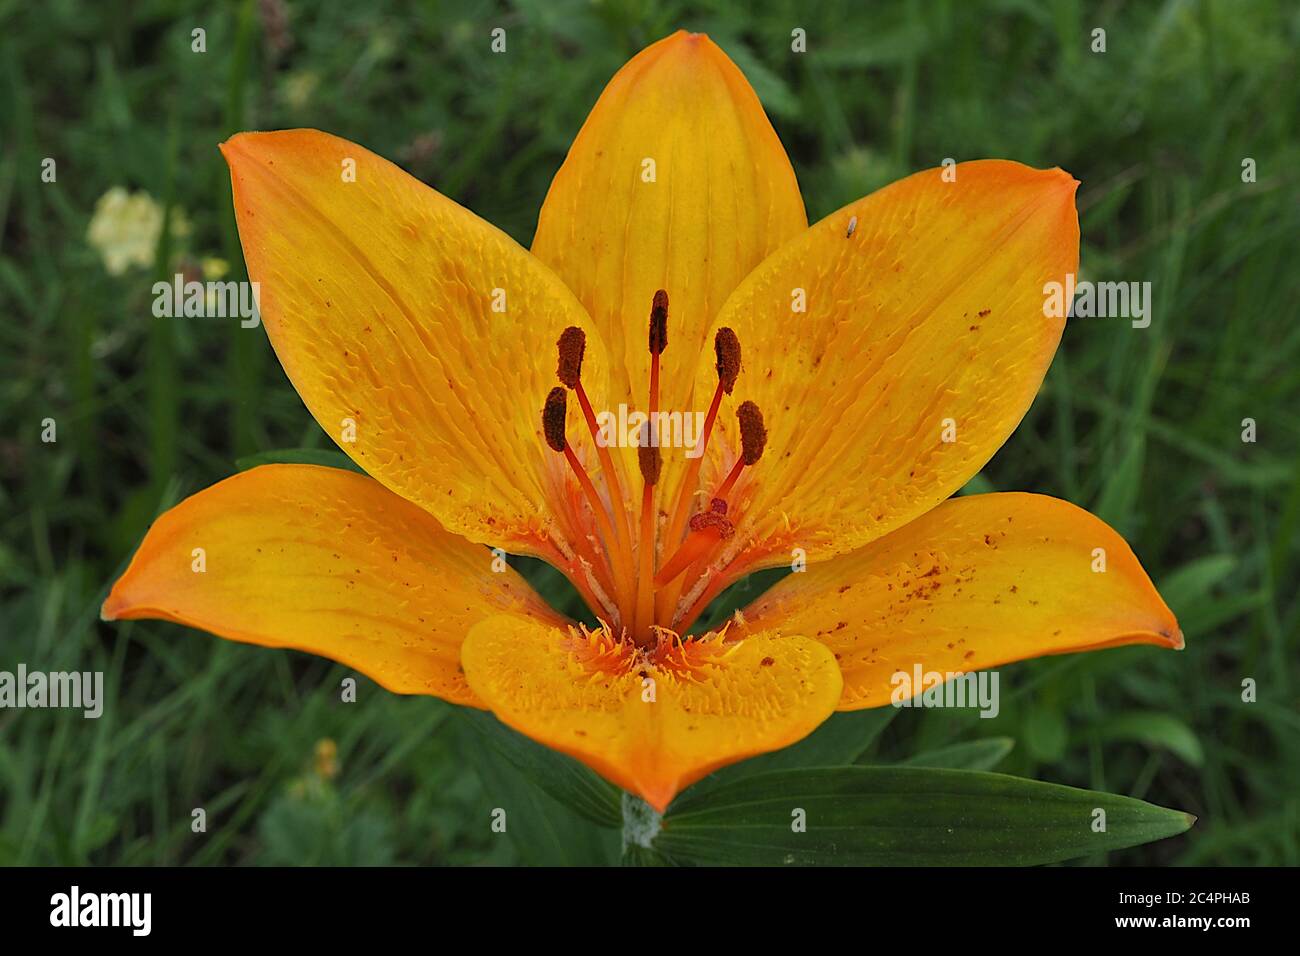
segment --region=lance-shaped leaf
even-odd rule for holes
[[[682,798],[694,800],[718,788],[767,772],[812,767],[834,767],[851,765],[861,757],[898,712],[893,706],[866,710],[834,713],[811,734],[792,746],[725,767],[695,784]]]
[[[615,828],[622,825],[622,817],[617,790],[580,763],[558,752],[537,744],[502,724],[489,714],[464,708],[458,711],[459,716],[478,733],[497,755],[527,776],[533,783],[571,809],[601,826]]]
[[[957,743],[937,748],[917,754],[901,762],[902,766],[974,770],[991,770],[1014,749],[1014,739],[1009,737],[995,737]]]
[[[771,773],[749,778],[692,800],[684,799],[665,818],[652,848],[684,862],[751,865],[774,864],[965,866],[1046,864],[1159,840],[1188,830],[1195,817],[1126,797],[984,772],[918,768],[845,767]]]

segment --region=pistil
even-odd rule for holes
[[[743,453],[713,497],[709,511],[694,516],[690,522],[691,532],[676,553],[664,564],[656,578],[656,584],[661,587],[667,585],[694,563],[708,557],[717,543],[734,534],[734,528],[727,516],[727,498],[744,468],[756,464],[761,457],[766,444],[766,432],[761,411],[753,401],[745,401],[737,411]]]
[[[691,533],[675,554],[665,562],[655,580],[655,584],[662,588],[673,581],[694,562],[706,555],[717,542],[731,537],[734,533],[734,525],[726,518],[727,504],[722,498],[714,498],[709,510],[696,515],[690,521]]]

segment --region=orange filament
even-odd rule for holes
[[[738,337],[731,328],[723,327],[716,333],[714,344],[718,381],[702,429],[682,483],[676,507],[666,529],[665,542],[670,544],[681,540],[690,511],[704,457],[724,392],[731,395],[741,370],[742,354]],[[668,619],[680,596],[681,584],[671,584],[656,596],[656,616],[660,619]]]
[[[600,500],[596,487],[570,447],[565,447],[564,454],[594,514],[600,533],[607,543],[612,540],[613,529]],[[600,587],[612,595],[615,602],[614,611],[619,607],[619,587],[613,579],[593,540],[582,534],[574,543],[575,549],[579,552],[582,563],[589,566]]]
[[[543,411],[543,430],[548,445],[555,451],[563,453],[580,486],[588,501],[607,550],[613,553],[618,539],[612,523],[596,488],[568,442],[565,432],[567,405],[567,393],[563,387],[556,386],[548,395]],[[616,583],[614,588],[617,607],[622,608],[629,592],[628,579],[619,579],[616,572],[614,579]]]
[[[723,574],[733,580],[739,566],[733,560],[731,572],[718,572],[710,566],[720,544],[735,534],[727,503],[744,468],[758,462],[767,438],[761,413],[753,402],[743,402],[737,410],[742,452],[705,510],[691,516],[705,451],[712,435],[724,393],[731,395],[741,369],[740,344],[732,329],[720,329],[715,338],[718,382],[695,447],[691,449],[675,505],[663,528],[659,530],[655,491],[661,476],[663,461],[657,430],[661,405],[661,358],[668,341],[668,295],[662,289],[655,294],[651,309],[647,342],[650,358],[648,398],[649,418],[637,439],[642,488],[641,513],[634,539],[614,458],[602,442],[595,411],[580,379],[585,351],[585,334],[575,326],[565,330],[558,341],[557,376],[565,387],[553,388],[542,415],[547,445],[564,455],[590,509],[603,543],[592,535],[572,543],[593,582],[574,582],[590,602],[592,590],[613,590],[614,609],[603,603],[624,638],[643,648],[657,647],[679,622],[685,628],[698,615],[707,594],[710,600],[724,585]],[[564,435],[567,388],[574,392],[596,449],[606,493],[604,499]],[[690,588],[687,614],[676,613],[684,588]],[[579,568],[576,560],[563,563],[571,579]],[[663,543],[666,560],[658,561],[657,531]],[[573,507],[582,499],[570,498]]]
[[[626,566],[630,579],[631,557],[630,525],[623,504],[624,500],[620,483],[611,454],[600,438],[600,431],[592,405],[580,381],[573,386],[588,428],[596,448],[616,524],[618,557]]]
[[[641,637],[649,634],[654,617],[654,593],[653,584],[655,555],[654,538],[654,484],[648,480],[644,483],[640,526],[638,587],[636,609],[634,620],[634,635],[638,635],[638,644]]]
[[[601,475],[609,502],[609,524],[614,532],[606,536],[608,549],[619,607],[633,598],[635,584],[633,565],[631,533],[620,482],[612,457],[600,439],[595,413],[581,381],[581,368],[585,353],[586,335],[579,327],[567,327],[557,341],[558,362],[556,375],[564,385],[574,390],[596,450],[601,467]],[[603,512],[603,507],[592,506]]]
[[[607,545],[614,540],[614,532],[596,488],[570,446],[566,446],[563,450],[569,464],[578,480],[592,507],[596,521],[600,527],[602,535],[607,539]]]
[[[735,463],[731,470],[722,484],[716,492],[717,497],[725,499],[738,479],[745,465],[744,458],[739,458]]]
[[[652,424],[657,421],[660,401],[660,369],[661,355],[667,344],[668,298],[666,291],[661,289],[654,294],[649,323],[648,347],[651,354],[650,381],[648,399],[650,420],[643,429],[638,450],[638,457],[643,479],[643,492],[639,544],[639,560],[636,609],[634,620],[634,638],[639,644],[647,642],[653,636],[652,627],[655,615],[654,569],[656,554],[654,527],[655,523],[654,489],[659,477],[662,464],[657,435]]]

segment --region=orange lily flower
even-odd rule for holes
[[[102,608],[105,619],[164,618],[242,642],[304,650],[345,663],[399,694],[427,694],[494,712],[506,725],[583,762],[662,812],[680,790],[721,766],[799,741],[833,712],[888,704],[896,671],[965,672],[1032,657],[1135,643],[1182,647],[1176,620],[1119,534],[1068,502],[1026,493],[953,497],[1009,437],[1038,391],[1065,324],[1044,314],[1044,285],[1077,271],[1079,238],[1072,177],[1004,161],[977,161],[915,174],[809,225],[789,160],[744,75],[707,36],[679,32],[643,50],[613,77],[578,135],[546,198],[531,251],[365,148],[314,130],[238,134],[223,145],[248,272],[261,286],[261,314],[276,354],[313,416],[368,475],[300,464],[258,466],[191,497],[158,518]],[[601,623],[594,631],[561,617],[485,546],[540,558],[563,570]],[[703,413],[700,433],[684,448],[608,441],[601,414],[625,405],[653,413]],[[757,570],[807,560],[806,572],[791,574],[717,632],[687,636],[700,612],[729,585]]]

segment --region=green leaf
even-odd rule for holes
[[[242,472],[265,464],[310,464],[344,469],[364,474],[363,470],[346,455],[337,450],[325,449],[296,448],[262,452],[237,459],[235,465]]]
[[[282,866],[391,866],[395,861],[392,821],[383,814],[366,807],[351,808],[333,788],[311,781],[298,791],[282,794],[273,802],[258,823],[257,830],[263,844],[266,863]]]
[[[652,848],[683,862],[750,865],[779,864],[900,865],[945,866],[1045,864],[1154,841],[1186,831],[1196,818],[1130,798],[985,772],[904,767],[845,767],[768,773],[737,782],[670,809]],[[1105,811],[1105,832],[1094,832],[1097,808]],[[803,810],[806,832],[796,832],[798,810]]]
[[[1040,704],[1028,710],[1025,714],[1021,736],[1031,757],[1040,762],[1054,763],[1063,759],[1068,743],[1068,731],[1063,717],[1054,707]]]
[[[457,715],[482,736],[495,752],[562,804],[602,827],[619,828],[623,825],[619,791],[583,765],[568,757],[532,741],[502,724],[491,714],[469,708],[457,708]]]
[[[1131,712],[1104,719],[1096,729],[1101,740],[1108,741],[1123,740],[1140,742],[1150,747],[1162,747],[1168,749],[1185,762],[1194,767],[1202,767],[1204,760],[1204,751],[1197,735],[1187,724],[1172,715],[1161,712]]]
[[[1213,601],[1213,589],[1225,580],[1238,567],[1239,559],[1232,554],[1215,554],[1196,559],[1186,563],[1171,573],[1167,573],[1160,581],[1159,592],[1165,600],[1177,613],[1184,614],[1192,607],[1202,602]]]
[[[624,847],[620,861],[620,866],[637,867],[666,867],[675,865],[673,861],[654,850],[632,844]]]
[[[1266,591],[1227,587],[1226,581],[1239,567],[1240,561],[1235,555],[1215,554],[1192,560],[1160,579],[1158,590],[1183,624],[1185,632],[1190,639],[1209,633],[1237,617],[1272,603]]]
[[[1121,528],[1128,526],[1135,508],[1140,489],[1146,449],[1144,433],[1134,430],[1126,434],[1121,440],[1122,447],[1118,463],[1109,471],[1102,491],[1093,510],[1096,515],[1114,527]]]
[[[482,787],[484,802],[479,808],[476,822],[486,829],[499,821],[520,862],[540,866],[582,866],[607,865],[618,857],[618,836],[611,831],[597,827],[541,788],[541,780],[512,765],[496,749],[481,746],[482,736],[468,723],[462,722],[459,728],[464,756],[478,774]]]
[[[749,774],[778,770],[812,767],[832,767],[852,764],[865,752],[898,712],[893,706],[874,709],[834,713],[812,733],[797,743],[777,751],[756,757],[737,765],[737,770],[743,769]]]
[[[918,754],[901,762],[901,766],[974,770],[990,770],[1012,751],[1015,743],[1012,737],[995,737],[949,745]]]
[[[866,710],[839,712],[834,713],[808,737],[786,748],[725,767],[700,781],[683,793],[677,800],[693,800],[720,787],[766,772],[813,767],[849,766],[860,758],[899,711],[891,706]]]

